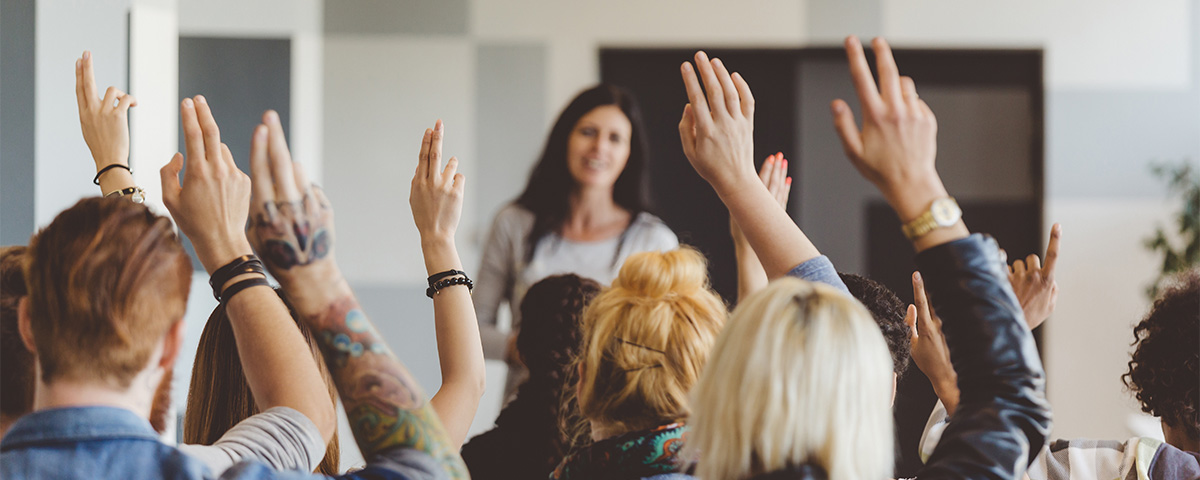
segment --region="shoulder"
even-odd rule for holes
[[[679,243],[676,234],[658,217],[647,212],[641,212],[635,216],[630,225],[629,238],[659,249],[674,249]]]
[[[515,203],[510,203],[499,210],[496,214],[492,222],[491,233],[492,237],[501,236],[512,238],[517,238],[525,235],[532,227],[535,221],[535,215],[530,211]]]

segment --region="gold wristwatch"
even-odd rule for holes
[[[946,197],[934,201],[928,210],[918,217],[902,226],[902,231],[909,240],[914,240],[921,237],[938,228],[948,227],[957,223],[962,218],[962,211],[953,197]]]

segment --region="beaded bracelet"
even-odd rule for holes
[[[434,295],[440,293],[441,290],[448,287],[456,285],[463,285],[468,287],[469,292],[473,291],[473,283],[469,278],[464,275],[442,280],[439,281],[427,289],[426,293],[429,298],[433,298]]]
[[[460,275],[466,277],[466,272],[459,270],[452,269],[444,272],[437,273],[428,277],[427,281],[429,286],[431,287],[440,280],[452,276],[456,275]]]

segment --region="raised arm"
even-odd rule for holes
[[[130,138],[128,123],[128,109],[137,105],[136,98],[114,87],[109,86],[102,99],[98,94],[94,78],[93,58],[88,50],[76,62],[76,92],[81,129],[94,161],[97,174],[97,180],[102,196],[135,186],[129,166]]]
[[[932,304],[932,312],[943,320],[942,326],[960,389],[959,404],[954,418],[919,478],[1019,478],[1044,442],[1050,426],[1050,412],[1044,396],[1044,374],[1029,330],[1004,274],[995,243],[980,235],[970,236],[961,220],[934,229],[913,239],[919,267]],[[918,98],[913,81],[900,75],[888,45],[880,38],[873,43],[880,79],[877,87],[858,39],[851,37],[845,42],[852,76],[862,106],[864,122],[860,131],[846,103],[839,99],[832,104],[837,129],[849,158],[861,174],[878,187],[903,222],[919,217],[947,193],[935,169],[936,143],[936,121],[931,110]]]
[[[310,183],[300,165],[292,161],[276,115],[269,111],[255,133],[257,154],[251,156],[254,191],[249,237],[274,277],[278,279],[298,313],[314,332],[347,414],[359,448],[368,460],[368,469],[431,463],[455,478],[467,478],[466,469],[458,455],[458,446],[449,439],[438,417],[411,375],[395,356],[364,313],[337,265],[334,256],[335,237],[332,207],[321,189]],[[451,287],[442,293],[447,294],[466,287]]]
[[[712,185],[762,263],[769,279],[785,275],[794,268],[822,255],[783,209],[774,207],[777,201],[755,174],[753,162],[753,126],[754,100],[748,85],[738,73],[730,74],[720,59],[709,59],[704,52],[696,52],[694,69],[689,61],[682,64],[681,71],[690,102],[685,106],[679,129],[684,153],[697,172]]]
[[[181,229],[192,241],[198,257],[210,275],[239,258],[253,253],[245,229],[250,201],[250,179],[237,168],[227,146],[221,143],[218,127],[203,96],[183,100],[181,115],[187,153],[187,170],[180,185],[178,176],[184,165],[184,156],[177,153],[161,171],[164,202]],[[220,290],[226,292],[241,281],[257,278],[263,281],[235,293],[222,293],[247,381],[259,409],[264,411],[274,407],[289,407],[302,413],[314,423],[327,444],[336,429],[336,412],[310,349],[281,300],[258,273],[243,273],[229,279]]]
[[[464,443],[485,388],[485,364],[478,322],[468,288],[451,287],[442,290],[433,296],[438,351],[443,384],[430,401],[456,449]],[[410,200],[421,239],[425,264],[429,276],[453,270],[464,271],[455,246],[454,236],[460,215],[464,178],[456,173],[458,160],[451,156],[444,170],[440,169],[444,124],[439,120],[432,131],[423,138],[419,161],[421,165],[413,179]],[[453,217],[447,210],[453,210]]]
[[[751,294],[765,287],[769,281],[761,261],[731,215],[730,225],[738,271],[738,298],[739,302]],[[783,158],[782,152],[767,157],[759,171],[759,178],[781,207],[786,208],[791,186],[791,177],[787,176],[787,160]]]

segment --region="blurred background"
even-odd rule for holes
[[[1150,307],[1146,289],[1159,276],[1164,254],[1145,245],[1160,227],[1178,249],[1177,221],[1185,203],[1152,168],[1155,164],[1200,171],[1200,10],[1195,1],[1043,0],[968,2],[949,0],[680,0],[583,2],[538,0],[3,0],[0,17],[0,245],[25,244],[32,232],[83,196],[95,195],[93,162],[81,137],[74,94],[73,62],[86,48],[94,53],[98,87],[114,85],[139,98],[131,115],[132,168],[160,210],[157,169],[181,148],[177,107],[181,97],[204,93],[238,162],[245,170],[251,131],[265,108],[280,111],[294,157],[323,185],[337,212],[338,260],[365,308],[428,392],[436,391],[439,381],[431,303],[423,296],[425,272],[406,197],[422,132],[440,118],[447,123],[446,155],[457,155],[467,179],[468,198],[458,239],[468,271],[478,268],[481,243],[494,214],[521,190],[555,117],[575,93],[603,79],[638,93],[650,133],[652,185],[658,213],[682,238],[710,255],[714,287],[731,300],[735,285],[726,211],[711,190],[689,167],[680,150],[676,127],[685,98],[677,67],[697,49],[707,49],[747,79],[757,95],[756,155],[784,152],[796,182],[788,212],[841,270],[873,276],[910,301],[911,253],[889,208],[843,157],[829,115],[829,101],[840,96],[857,108],[840,43],[845,34],[887,37],[903,73],[911,76],[940,121],[938,167],[972,230],[993,233],[1014,259],[1042,251],[1052,222],[1064,224],[1057,310],[1039,334],[1054,414],[1054,437],[1123,439],[1137,434],[1162,435],[1142,414],[1121,384],[1132,339],[1131,327]],[[915,366],[903,380],[896,408],[901,450],[899,476],[916,469],[915,445],[934,397]],[[473,431],[487,430],[500,407],[505,366],[489,360],[489,387]],[[214,302],[200,272],[187,317],[192,350]],[[185,354],[176,373],[175,402],[182,411],[192,358]]]

